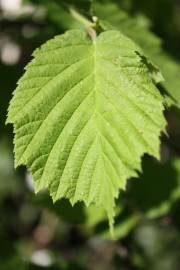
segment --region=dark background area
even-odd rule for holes
[[[73,209],[67,200],[58,201],[54,206],[47,192],[42,192],[36,196],[33,191],[33,182],[31,176],[24,168],[14,169],[13,152],[13,131],[11,125],[5,126],[8,105],[17,82],[23,73],[24,68],[30,59],[33,50],[55,35],[63,33],[66,29],[79,27],[79,23],[72,18],[66,9],[67,4],[72,4],[86,15],[90,17],[89,6],[89,1],[25,0],[0,0],[0,76],[1,80],[0,123],[0,270],[22,269],[27,270],[39,270],[43,269],[54,270],[58,269],[129,270],[133,269],[152,270],[180,270],[180,132],[180,111],[177,106],[173,106],[166,112],[168,136],[162,134],[161,158],[160,162],[148,156],[143,157],[143,173],[139,179],[133,179],[128,182],[127,191],[121,193],[117,201],[115,229],[116,241],[112,240],[109,232],[107,219],[102,209],[97,209],[93,206],[87,209],[81,204],[77,204]],[[139,0],[125,0],[123,1],[97,1],[101,8],[94,8],[95,15],[103,18],[107,17],[112,24],[117,24],[121,31],[135,39],[160,67],[166,80],[162,87],[180,104],[180,1],[174,0],[153,0],[149,1]],[[114,2],[120,13],[114,14],[117,10],[107,5]],[[109,14],[112,9],[113,13]]]

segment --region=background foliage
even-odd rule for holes
[[[180,172],[180,143],[180,112],[177,107],[180,100],[180,56],[179,52],[180,44],[180,21],[179,17],[180,7],[179,1],[165,0],[137,1],[133,0],[115,1],[94,1],[91,8],[90,1],[26,0],[22,6],[19,1],[1,1],[0,20],[0,57],[1,84],[0,147],[0,208],[1,212],[0,229],[0,265],[2,270],[21,269],[90,269],[140,269],[175,270],[180,268]],[[73,5],[87,16],[94,14],[100,18],[102,27],[111,28],[117,28],[132,38],[142,47],[144,51],[162,71],[165,81],[160,87],[162,93],[170,93],[169,100],[177,100],[177,106],[173,106],[167,111],[166,116],[168,123],[168,137],[164,135],[162,141],[160,163],[148,156],[143,157],[143,173],[139,179],[132,179],[128,184],[127,191],[122,193],[117,201],[115,232],[117,241],[112,241],[109,235],[108,223],[102,210],[91,207],[87,209],[81,204],[77,204],[73,209],[66,199],[54,205],[46,192],[34,196],[31,176],[22,168],[15,171],[13,167],[13,160],[12,131],[11,126],[5,126],[5,122],[8,104],[17,81],[22,74],[24,65],[29,61],[32,51],[46,40],[71,28],[81,27],[78,22],[73,19],[67,10],[67,4]],[[18,5],[12,7],[14,2]]]

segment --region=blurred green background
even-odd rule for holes
[[[180,111],[177,106],[180,102],[180,0],[152,0],[96,1],[90,12],[90,1],[86,0],[77,1],[32,0],[0,0],[0,76],[1,80],[0,125],[0,270],[38,270],[45,269],[54,270],[58,269],[125,270],[137,269],[148,270],[180,270],[180,265]],[[86,210],[83,204],[77,204],[73,209],[66,199],[53,204],[46,191],[35,196],[33,189],[33,182],[30,174],[23,167],[14,171],[13,156],[13,134],[12,125],[5,126],[8,105],[17,82],[23,72],[24,67],[28,62],[34,49],[55,35],[60,34],[70,28],[83,27],[71,17],[66,9],[68,4],[73,5],[85,15],[93,14],[113,25],[132,38],[139,44],[161,70],[165,80],[163,84],[158,86],[161,91],[168,92],[170,97],[177,102],[176,106],[172,106],[166,113],[168,135],[162,135],[161,156],[160,162],[148,156],[143,157],[143,173],[139,179],[133,179],[128,182],[127,191],[121,193],[117,201],[115,229],[116,242],[112,240],[109,234],[108,223],[104,212],[92,206]]]

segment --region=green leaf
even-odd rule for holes
[[[139,15],[134,17],[130,17],[126,12],[119,8],[120,7],[113,3],[107,3],[103,5],[98,3],[99,2],[94,2],[93,6],[94,14],[100,18],[100,24],[103,29],[108,30],[113,29],[117,29],[121,31],[126,35],[131,38],[142,48],[144,52],[153,62],[153,63],[159,67],[162,73],[164,80],[162,84],[165,88],[168,94],[171,96],[167,97],[167,101],[171,106],[176,100],[178,106],[180,106],[180,90],[179,92],[180,84],[180,68],[178,63],[167,53],[163,50],[161,41],[150,29],[150,23],[145,16]],[[156,78],[159,77],[157,72]]]
[[[142,60],[140,49],[133,42],[118,31],[107,31],[102,33],[96,38],[90,39],[84,30],[72,30],[49,41],[34,53],[34,59],[26,68],[26,74],[20,79],[9,108],[8,121],[14,124],[15,142],[15,162],[16,166],[23,164],[27,166],[32,173],[35,183],[36,192],[44,188],[48,188],[54,201],[64,197],[70,199],[72,205],[78,201],[84,201],[87,206],[93,203],[105,209],[108,215],[111,226],[113,223],[115,198],[117,197],[120,189],[124,189],[128,178],[137,176],[137,171],[141,171],[141,156],[146,152],[158,158],[159,154],[159,139],[160,133],[165,127],[165,120],[163,114],[163,98],[154,84],[149,74],[147,65]]]

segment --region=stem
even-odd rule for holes
[[[95,41],[97,36],[96,29],[98,25],[98,22],[96,17],[94,17],[92,21],[89,20],[84,16],[78,12],[75,8],[71,7],[68,5],[62,2],[63,3],[60,3],[56,0],[54,0],[54,2],[61,6],[69,12],[74,19],[78,21],[85,26],[85,28],[88,34],[91,38],[94,43]]]
[[[73,17],[78,21],[84,25],[87,32],[91,38],[93,42],[96,40],[97,35],[95,30],[96,26],[96,22],[91,21],[86,18],[75,10],[76,9],[70,8],[69,7],[69,11],[72,16]]]
[[[73,18],[75,19],[81,23],[86,27],[94,27],[94,23],[86,18],[75,10],[75,9],[71,7],[70,6],[69,11]]]

